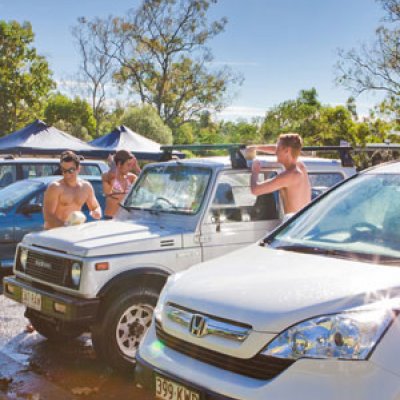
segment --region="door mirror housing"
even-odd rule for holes
[[[19,212],[26,215],[29,214],[42,212],[43,208],[43,205],[41,204],[25,204],[20,207]]]

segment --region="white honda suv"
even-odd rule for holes
[[[153,392],[156,398],[173,400],[184,399],[198,400],[225,399],[259,400],[276,399],[400,399],[400,393],[400,178],[400,163],[396,162],[366,171],[327,192],[259,243],[207,262],[171,277],[161,293],[152,324],[139,349],[136,372],[137,383]]]

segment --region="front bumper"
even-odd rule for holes
[[[195,390],[201,394],[201,400],[237,400],[230,397],[228,397],[218,394],[198,385],[193,385],[193,383],[182,380],[182,379],[170,374],[153,367],[142,359],[138,353],[136,357],[135,376],[135,382],[147,391],[155,394],[155,374],[161,375],[173,381],[190,388]]]
[[[176,382],[180,382],[190,388],[198,388],[204,395],[205,400],[217,399],[262,400],[274,399],[285,400],[299,399],[316,400],[323,398],[327,400],[359,399],[368,400],[384,399],[389,400],[400,400],[400,376],[393,373],[371,360],[365,361],[310,359],[300,359],[275,378],[268,380],[255,379],[204,363],[169,348],[157,339],[153,322],[139,349],[137,375],[137,381],[145,388],[154,392],[154,378],[152,374],[159,373]]]
[[[73,297],[69,295],[52,292],[34,287],[30,283],[21,280],[13,276],[3,278],[3,293],[6,297],[23,304],[30,306],[23,301],[23,291],[27,291],[36,295],[40,296],[40,309],[35,308],[36,311],[43,315],[61,320],[70,322],[87,323],[93,322],[96,318],[100,300],[96,298],[94,299],[84,299]],[[60,312],[61,309],[66,311]]]

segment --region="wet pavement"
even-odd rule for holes
[[[91,344],[90,335],[86,333],[76,340],[59,344],[53,344],[49,342],[36,332],[27,331],[27,321],[24,317],[24,307],[5,298],[0,292],[0,400],[6,399],[44,400],[76,400],[81,399],[94,400],[119,399],[150,400],[154,398],[135,386],[133,379],[134,375],[122,376],[114,372],[97,360]]]

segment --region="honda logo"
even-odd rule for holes
[[[191,334],[197,337],[202,337],[206,335],[207,335],[208,331],[207,322],[206,318],[203,316],[198,314],[194,314],[191,319],[190,325],[189,328]]]

